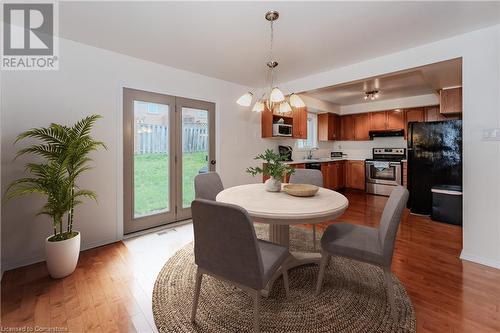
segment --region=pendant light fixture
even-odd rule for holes
[[[252,109],[255,112],[260,112],[264,111],[266,107],[270,110],[273,110],[276,106],[280,113],[286,113],[292,111],[292,107],[305,107],[305,104],[299,96],[293,93],[289,96],[288,101],[282,91],[278,87],[274,86],[274,69],[278,66],[278,62],[273,59],[273,37],[274,31],[273,24],[279,17],[279,12],[272,10],[266,13],[265,16],[266,20],[270,22],[270,53],[269,60],[266,64],[270,72],[270,85],[268,94],[264,93],[261,98],[257,100]],[[253,92],[247,92],[239,98],[236,102],[241,106],[247,107],[250,106],[253,100]],[[269,98],[265,98],[267,94]]]
[[[379,90],[375,90],[371,91],[367,91],[363,94],[365,94],[363,97],[364,100],[373,100],[378,99],[380,95],[378,94],[380,93]]]

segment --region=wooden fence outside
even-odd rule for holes
[[[169,145],[169,129],[167,126],[152,124],[140,124],[141,128],[140,133],[135,133],[135,154],[152,154],[167,153]],[[208,128],[207,124],[194,123],[190,124],[184,123],[182,127],[182,151],[187,153],[204,151],[208,151]]]

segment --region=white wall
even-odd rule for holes
[[[485,128],[500,127],[500,70],[499,65],[500,25],[465,34],[352,65],[313,75],[286,83],[291,91],[305,91],[380,75],[446,60],[462,57],[463,65],[463,157],[464,163],[463,174],[464,208],[463,246],[462,257],[473,261],[500,268],[500,142],[487,142],[482,140],[482,133]]]
[[[108,145],[108,151],[100,151],[94,155],[96,168],[83,177],[81,186],[97,191],[100,203],[88,202],[78,208],[76,228],[82,232],[82,247],[87,248],[115,241],[122,237],[122,87],[127,87],[216,102],[217,134],[217,169],[220,173],[226,186],[258,181],[245,173],[245,168],[256,163],[251,158],[267,147],[276,147],[276,141],[260,139],[260,115],[235,105],[235,100],[250,88],[145,61],[66,40],[61,40],[60,47],[60,71],[40,72],[4,72],[1,79],[2,107],[1,121],[2,125],[2,193],[6,185],[23,174],[23,166],[27,159],[23,157],[13,163],[14,152],[20,147],[12,145],[15,137],[21,132],[32,127],[45,126],[52,122],[70,124],[89,114],[96,113],[105,116],[95,127],[94,135]],[[2,252],[4,265],[6,269],[44,259],[44,237],[51,233],[50,221],[43,217],[34,217],[42,202],[38,197],[28,197],[7,202],[2,212],[3,229]]]
[[[312,112],[320,113],[324,113],[326,112],[331,113],[335,113],[339,114],[340,112],[340,105],[317,99],[304,94],[299,94],[299,95],[307,106],[308,110],[312,110]]]
[[[340,107],[340,112],[342,115],[349,114],[362,113],[376,111],[388,110],[400,108],[409,108],[435,105],[439,104],[439,97],[435,94],[430,94],[426,95],[414,96],[408,97],[385,100],[375,101],[371,101],[366,103],[362,103],[349,105],[344,105]]]

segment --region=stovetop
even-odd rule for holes
[[[365,161],[373,161],[394,162],[401,162],[401,160],[406,159],[406,149],[404,148],[373,148],[373,157],[372,159],[368,159]]]

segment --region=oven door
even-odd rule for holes
[[[368,161],[365,166],[366,172],[366,182],[378,184],[394,185],[398,185],[402,184],[402,174],[401,163],[397,162],[390,162],[388,167],[376,167],[374,162]]]

